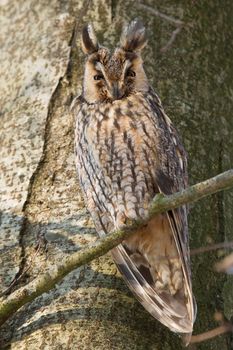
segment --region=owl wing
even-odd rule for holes
[[[135,252],[133,250],[129,250],[125,244],[122,244],[118,246],[111,251],[114,260],[129,287],[135,295],[139,301],[149,313],[174,332],[181,333],[191,334],[195,317],[195,301],[193,300],[189,268],[189,263],[187,255],[186,247],[180,238],[180,225],[179,214],[174,213],[171,211],[166,214],[171,228],[176,245],[179,257],[181,261],[184,279],[183,280],[184,286],[182,292],[176,296],[170,294],[165,292],[161,293],[157,291],[152,278],[150,269],[147,264],[143,264],[143,253],[141,256],[137,251],[137,260],[134,259]]]
[[[183,278],[183,287],[176,293],[171,293],[163,291],[158,291],[152,277],[151,269],[145,261],[145,255],[137,250],[130,244],[124,243],[112,250],[112,254],[113,258],[129,287],[143,306],[158,320],[175,332],[187,334],[185,342],[188,344],[196,314],[196,307],[192,292],[190,269],[188,238],[187,211],[186,206],[181,207],[167,212],[163,215],[163,220],[169,227],[175,246],[182,272]],[[157,120],[159,119],[161,124],[160,127],[164,133],[162,137],[165,142],[161,142],[161,150],[162,158],[160,162],[160,168],[156,170],[156,175],[154,178],[154,186],[160,193],[169,194],[179,191],[187,186],[187,162],[185,150],[180,142],[178,135],[170,120],[164,112],[158,97],[152,90],[150,93],[149,102]]]

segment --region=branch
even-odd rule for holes
[[[185,23],[185,22],[175,18],[171,16],[169,16],[157,10],[156,9],[144,4],[139,1],[138,6],[139,7],[145,10],[151,14],[161,18],[167,21],[176,26],[176,28],[172,33],[169,40],[168,41],[165,46],[160,49],[160,53],[164,53],[170,49],[176,39],[177,35],[181,32],[182,28],[192,25],[189,23]]]
[[[96,243],[73,254],[64,258],[57,266],[53,267],[48,271],[40,275],[31,282],[11,294],[4,300],[2,299],[0,305],[0,326],[21,307],[32,300],[55,287],[57,283],[61,281],[66,275],[75,269],[105,254],[120,243],[137,229],[143,225],[153,216],[159,213],[178,207],[187,203],[194,202],[204,197],[215,193],[219,191],[228,189],[233,186],[233,169],[232,169],[210,179],[197,184],[174,194],[167,196],[159,194],[154,198],[148,219],[143,221],[134,221],[131,225],[106,236],[96,241]]]
[[[230,242],[223,242],[214,244],[210,244],[207,246],[202,247],[190,250],[190,255],[192,256],[207,252],[208,252],[220,249],[228,249],[233,248],[233,241],[228,241]],[[226,272],[225,270],[221,270],[216,267],[218,266],[215,266],[217,271],[220,272]],[[232,266],[233,264],[233,258],[232,260]]]
[[[228,332],[232,332],[233,330],[233,325],[229,322],[226,323],[209,331],[196,335],[192,336],[191,339],[190,344],[202,342],[215,337],[223,334]]]
[[[185,204],[194,202],[202,198],[220,191],[228,189],[233,187],[233,169],[231,169],[207,180],[206,180],[174,194],[167,196],[160,194],[156,196],[152,203],[150,214],[154,214],[176,208]]]
[[[182,28],[181,27],[177,27],[172,33],[170,38],[166,44],[165,46],[160,49],[160,52],[164,53],[170,49],[176,39],[177,36],[180,32]]]
[[[228,332],[232,332],[233,330],[233,324],[227,320],[225,320],[223,315],[222,312],[217,312],[219,311],[215,312],[214,317],[215,321],[220,322],[220,326],[213,329],[209,331],[195,335],[192,335],[190,342],[190,344],[202,342],[215,337],[223,334]]]
[[[170,22],[175,25],[180,27],[184,25],[185,23],[182,21],[171,16],[165,15],[167,14],[162,13],[155,9],[147,5],[143,4],[140,1],[138,5],[138,6],[146,10],[154,15],[159,17]]]

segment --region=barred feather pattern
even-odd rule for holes
[[[150,205],[153,198],[159,192],[167,194],[179,191],[187,186],[188,179],[186,154],[176,130],[164,111],[159,98],[152,88],[144,83],[141,88],[136,83],[129,89],[132,78],[125,89],[122,84],[122,95],[114,93],[113,97],[102,97],[106,95],[104,78],[109,91],[112,83],[115,89],[121,78],[121,71],[125,72],[129,65],[135,69],[139,77],[143,77],[140,56],[125,52],[121,48],[117,48],[112,56],[103,47],[96,53],[92,52],[87,61],[82,95],[74,100],[71,108],[76,119],[75,140],[76,166],[86,205],[93,219],[98,234],[102,236],[126,225],[128,220],[147,218]],[[192,292],[188,241],[187,208],[184,206],[156,216],[124,242],[111,251],[114,260],[129,287],[145,309],[166,326],[175,332],[186,334],[186,344],[192,331],[196,313],[196,307]],[[92,81],[85,82],[89,75],[96,74],[102,79],[96,84],[96,88],[101,90],[99,94],[93,90]],[[133,28],[131,24],[121,40],[127,47],[127,36],[133,41]],[[141,24],[137,24],[134,30],[140,30],[140,45],[143,40]]]
[[[75,105],[76,123],[76,151],[78,172],[86,203],[95,223],[99,235],[103,235],[113,231],[126,223],[127,219],[147,218],[150,203],[156,193],[161,192],[168,194],[180,190],[185,187],[187,180],[185,151],[181,145],[175,129],[161,107],[158,97],[151,89],[147,96],[138,93],[136,99],[129,96],[126,100],[102,105],[89,105],[80,97]],[[157,296],[150,278],[149,284],[143,274],[130,257],[134,252],[127,248],[127,242],[112,251],[113,257],[130,286],[148,311],[162,322],[176,332],[183,332],[186,328],[182,323],[187,323],[187,332],[192,332],[193,314],[189,321],[182,315],[179,321],[179,312],[172,317],[169,307],[160,295]],[[166,216],[172,228],[182,258],[184,279],[187,284],[184,297],[185,303],[192,303],[188,244],[186,208],[184,207],[178,210],[169,212]],[[172,327],[166,318],[174,319]],[[179,300],[175,300],[178,306]],[[179,328],[176,323],[181,324]],[[155,301],[155,294],[158,300]]]

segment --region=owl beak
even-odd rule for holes
[[[111,93],[111,97],[112,95],[113,100],[117,100],[121,98],[122,96],[122,94],[119,88],[118,82],[114,82],[112,86]]]

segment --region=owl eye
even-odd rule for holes
[[[98,74],[94,76],[94,80],[99,80],[104,79],[104,76],[102,74]]]
[[[126,74],[128,78],[129,77],[135,77],[136,75],[136,74],[133,70],[129,69]]]

